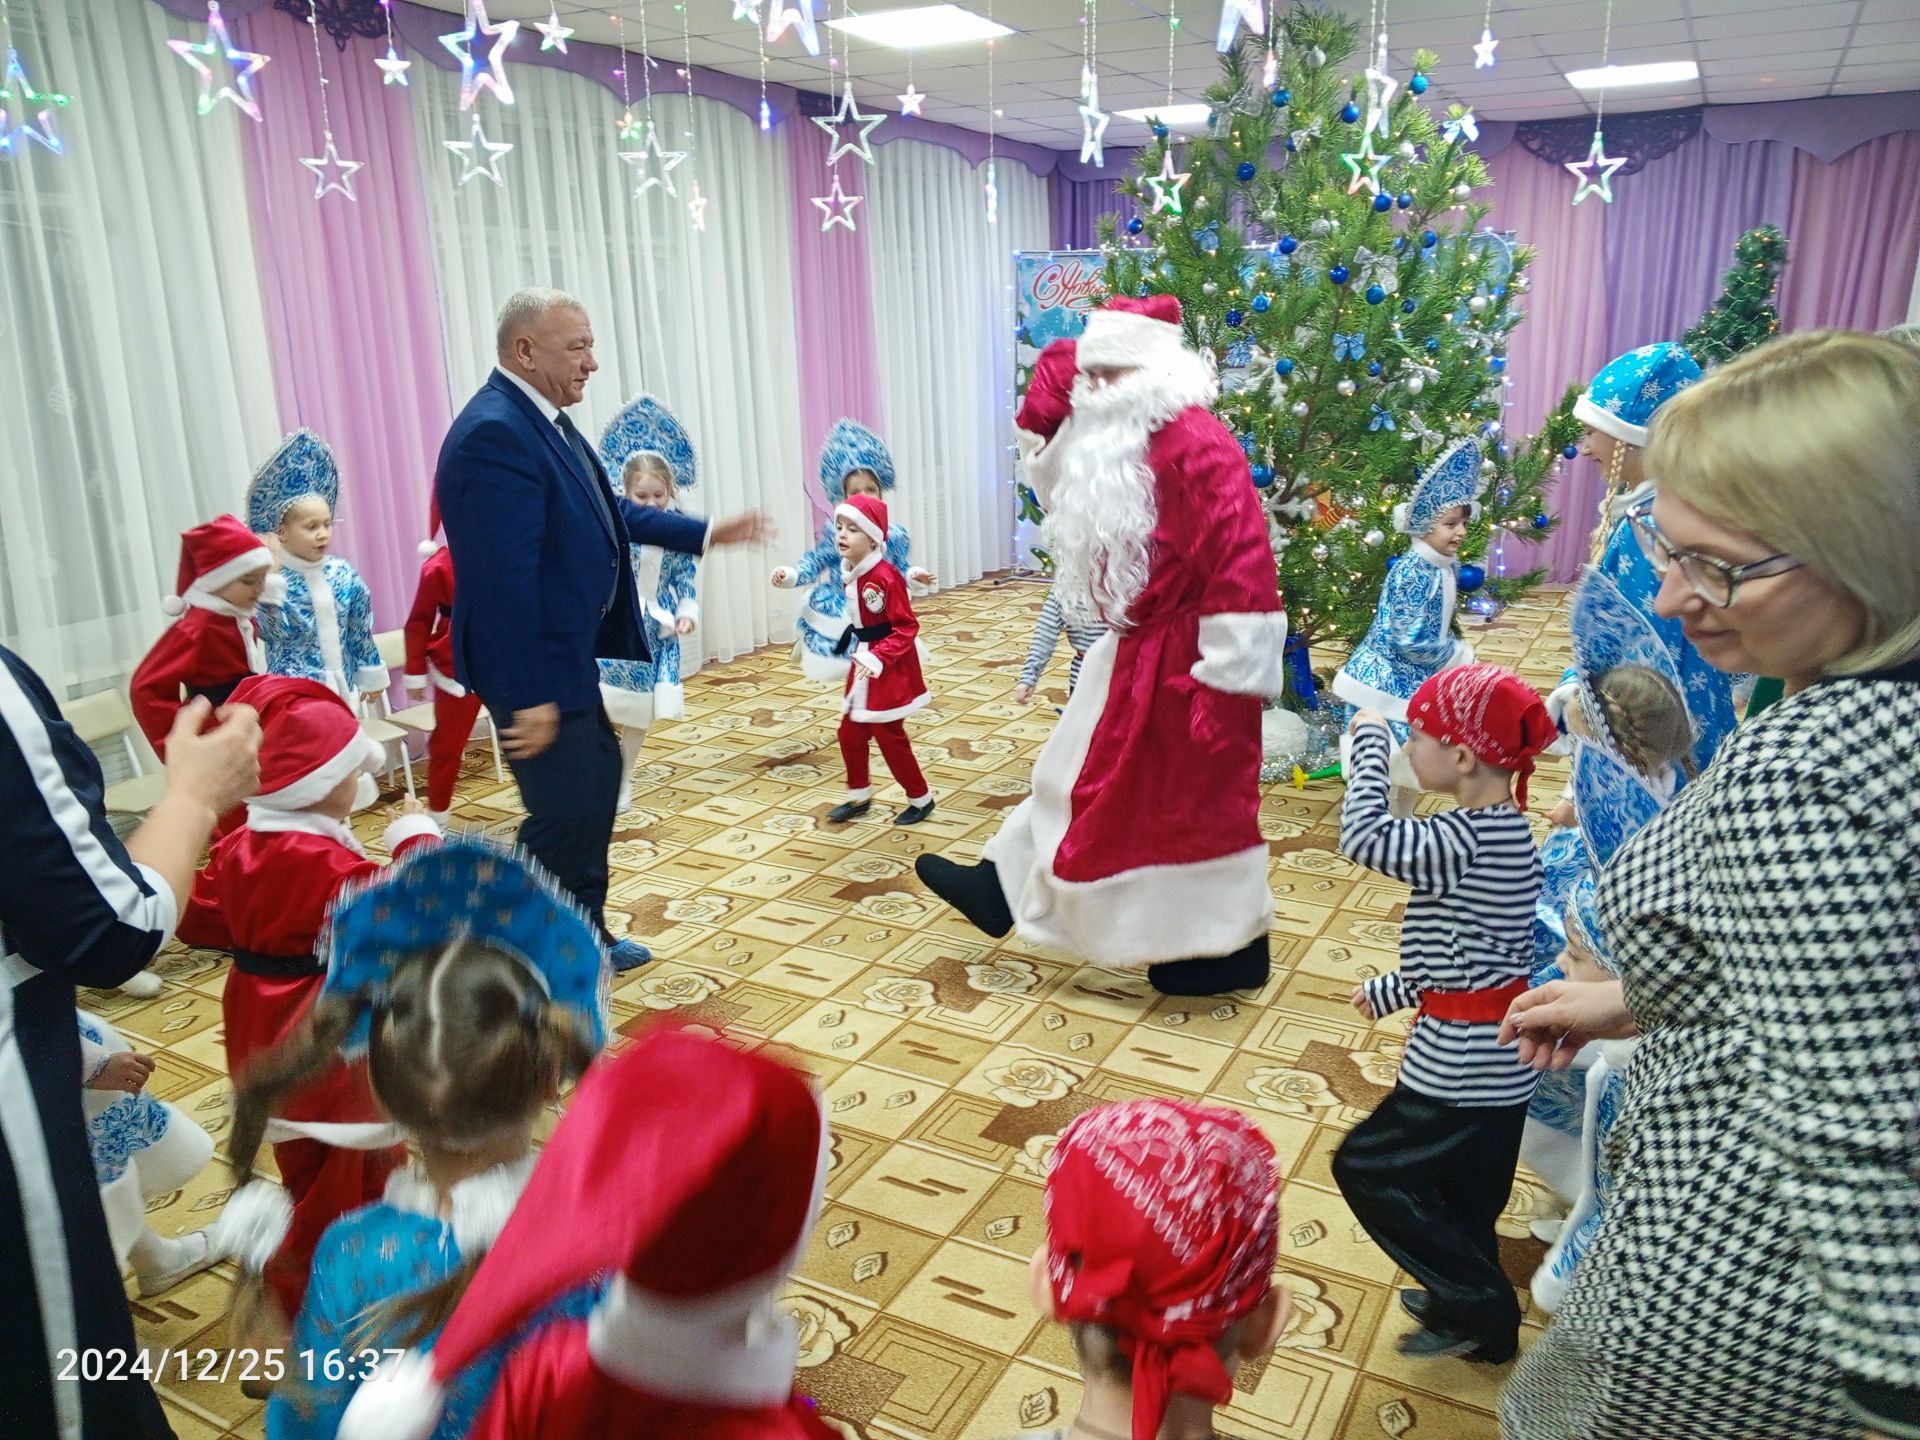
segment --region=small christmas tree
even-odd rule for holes
[[[1782,233],[1773,225],[1762,225],[1744,233],[1734,246],[1734,264],[1723,277],[1721,294],[1682,339],[1682,345],[1704,369],[1721,364],[1777,334],[1780,322],[1773,302],[1782,269],[1787,261],[1787,247]]]
[[[1542,491],[1577,427],[1501,451],[1506,351],[1532,252],[1481,228],[1486,208],[1470,201],[1487,177],[1483,162],[1467,146],[1473,123],[1457,107],[1439,124],[1419,100],[1437,57],[1421,51],[1403,84],[1387,74],[1381,53],[1363,79],[1343,68],[1355,52],[1356,25],[1327,10],[1296,8],[1278,20],[1274,46],[1250,36],[1223,58],[1223,79],[1206,93],[1213,110],[1209,133],[1185,146],[1160,123],[1125,187],[1142,202],[1123,234],[1103,219],[1109,290],[1116,294],[1171,293],[1182,299],[1188,341],[1215,354],[1224,378],[1216,412],[1242,441],[1269,513],[1279,586],[1296,638],[1353,642],[1368,628],[1388,565],[1409,543],[1391,524],[1419,469],[1454,439],[1472,435],[1488,450],[1481,547],[1493,526],[1524,542],[1551,534]],[[1492,593],[1509,600],[1541,577],[1536,570],[1499,580]],[[1467,558],[1484,567],[1484,547]]]

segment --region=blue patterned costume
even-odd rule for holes
[[[696,557],[651,546],[633,545],[631,555],[642,616],[653,628],[646,634],[652,657],[646,661],[599,659],[602,698],[611,721],[624,728],[643,730],[656,720],[677,719],[685,714],[681,638],[676,627],[680,619],[699,620]],[[697,483],[697,457],[689,435],[675,416],[656,398],[644,395],[627,404],[609,423],[600,442],[600,458],[618,493],[627,461],[636,454],[654,456],[665,464],[673,480],[675,503]]]

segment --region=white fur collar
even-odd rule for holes
[[[246,828],[263,833],[305,833],[334,840],[365,859],[366,851],[347,824],[310,810],[279,810],[248,801]]]
[[[841,564],[841,572],[843,579],[849,583],[866,575],[884,561],[885,553],[882,547],[877,546],[856,565],[849,567],[843,557]]]
[[[242,608],[234,605],[215,595],[198,591],[190,587],[188,592],[181,598],[189,606],[205,610],[219,615],[242,620],[252,618],[256,612],[253,607]]]
[[[382,1199],[387,1204],[403,1212],[436,1219],[448,1226],[463,1258],[491,1246],[511,1214],[530,1177],[537,1157],[531,1154],[499,1165],[454,1184],[443,1209],[439,1193],[419,1167],[407,1166],[390,1174]]]
[[[1457,557],[1446,556],[1422,539],[1417,538],[1412,543],[1411,550],[1430,563],[1442,569],[1457,569]]]
[[[616,1275],[588,1318],[588,1350],[598,1368],[617,1381],[647,1393],[681,1401],[733,1408],[755,1408],[782,1403],[790,1396],[798,1357],[796,1323],[774,1307],[787,1279],[783,1272],[755,1280],[724,1298],[731,1303],[716,1307],[710,1298],[682,1304],[639,1292],[623,1275]]]

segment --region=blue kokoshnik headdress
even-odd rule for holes
[[[1574,887],[1567,906],[1567,929],[1570,940],[1577,940],[1593,960],[1610,974],[1617,976],[1619,972],[1600,924],[1597,911],[1597,878],[1591,871],[1581,877]]]
[[[1651,419],[1661,405],[1702,378],[1701,367],[1682,347],[1669,341],[1640,347],[1613,360],[1600,371],[1574,405],[1574,416],[1586,425],[1617,440],[1638,447],[1646,446]]]
[[[277,530],[287,510],[302,499],[317,496],[326,502],[330,511],[338,510],[339,474],[336,459],[324,440],[304,427],[286,438],[254,475],[245,494],[248,529],[257,534],[268,534]]]
[[[690,490],[697,482],[697,456],[688,432],[674,414],[657,398],[644,394],[626,404],[607,425],[600,440],[600,457],[617,490],[621,489],[621,476],[628,460],[637,453],[658,457],[666,466],[677,491]]]
[[[1477,519],[1480,512],[1479,497],[1486,487],[1481,475],[1482,453],[1474,439],[1463,438],[1448,446],[1419,477],[1409,499],[1394,507],[1393,520],[1396,529],[1417,538],[1429,532],[1443,513],[1456,506],[1468,505],[1470,518]]]
[[[883,493],[891,491],[896,483],[893,459],[886,445],[876,433],[855,421],[843,417],[835,425],[826,439],[819,460],[819,478],[824,492],[832,505],[836,506],[845,500],[845,479],[854,470],[867,469],[876,475]]]

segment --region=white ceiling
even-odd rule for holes
[[[1620,64],[1692,58],[1701,78],[1683,85],[1611,92],[1607,109],[1624,111],[1920,89],[1920,0],[1613,0],[1612,62]],[[1592,103],[1565,83],[1564,72],[1599,65],[1607,0],[1492,0],[1492,30],[1500,42],[1494,68],[1475,70],[1471,47],[1481,32],[1488,0],[1384,0],[1395,72],[1404,79],[1416,48],[1438,53],[1430,98],[1470,102],[1482,118],[1522,120],[1583,113]],[[963,7],[1017,29],[995,46],[990,104],[986,47],[980,43],[920,51],[912,60],[912,82],[928,95],[924,116],[984,132],[992,109],[999,134],[1059,149],[1077,149],[1083,0],[962,0]],[[1195,101],[1218,74],[1213,44],[1220,0],[1098,0],[1101,101],[1110,112],[1165,101],[1171,32],[1175,100]],[[732,19],[732,0],[684,0],[693,64],[749,77],[760,70],[755,27]],[[491,19],[546,20],[550,7],[585,40],[614,42],[617,12],[630,45],[637,44],[642,0],[488,0]],[[909,80],[905,53],[851,41],[852,83],[863,108],[897,109],[891,99]],[[767,49],[767,78],[773,81],[825,93],[830,79],[823,22],[821,57],[808,56],[791,30]],[[647,0],[644,15],[655,58],[679,63],[687,53],[674,0]],[[1115,117],[1107,139],[1121,145],[1145,141],[1145,126]],[[928,0],[870,0],[854,14],[914,7]],[[1368,2],[1339,0],[1332,7],[1367,23]],[[815,0],[822,20],[847,13],[846,0]],[[434,7],[459,14],[463,0],[423,0]],[[528,54],[538,39],[525,31],[515,49]],[[1177,32],[1167,22],[1170,9],[1182,18]]]

